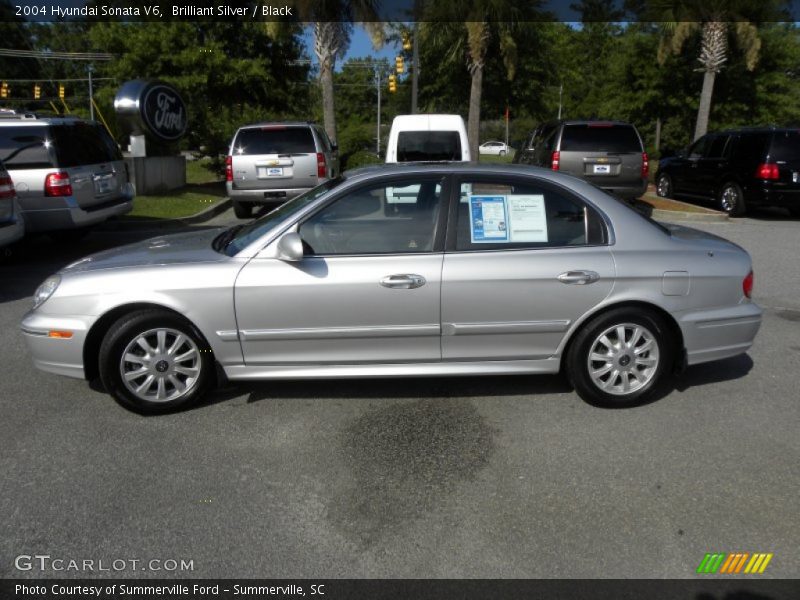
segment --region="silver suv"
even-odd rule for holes
[[[81,234],[89,226],[103,221],[112,216],[125,214],[132,209],[133,187],[129,182],[128,172],[118,147],[102,126],[82,119],[65,117],[38,117],[32,114],[6,114],[0,115],[0,159],[5,165],[14,183],[25,221],[27,231]]]
[[[13,182],[2,163],[0,161],[0,247],[7,245],[23,237],[25,229],[24,222],[16,196],[14,188]]]
[[[329,179],[337,177],[339,173],[338,147],[331,142],[323,128],[315,124],[298,122],[252,124],[241,127],[234,136],[226,162],[227,193],[232,200],[236,216],[240,218],[251,218],[253,207],[257,205],[277,206]]]
[[[625,122],[613,121],[575,120],[565,121],[561,120],[543,124],[536,129],[515,162],[540,166],[567,173],[583,179],[619,197],[627,199],[638,198],[646,191],[648,181],[649,161],[640,136],[634,125]]]

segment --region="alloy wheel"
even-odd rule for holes
[[[591,350],[587,359],[588,372],[593,383],[602,391],[612,395],[622,396],[638,391],[649,383],[656,374],[659,363],[659,347],[655,337],[651,331],[642,325],[630,323],[622,323],[608,328],[600,334],[590,346]]]

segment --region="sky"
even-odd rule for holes
[[[378,51],[374,50],[370,39],[363,27],[356,25],[354,28],[350,46],[345,56],[344,61],[337,61],[337,71],[340,70],[342,63],[351,58],[358,58],[370,56],[378,58],[386,58],[393,61],[399,50],[397,46],[393,44],[388,44]],[[307,27],[303,35],[304,43],[308,49],[308,53],[314,64],[318,63],[313,51],[313,27]]]

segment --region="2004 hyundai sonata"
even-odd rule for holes
[[[46,280],[36,292],[34,309],[23,318],[22,329],[37,367],[48,372],[90,379],[97,377],[120,403],[139,412],[164,412],[196,403],[219,377],[236,380],[552,373],[565,371],[580,396],[596,405],[625,406],[644,402],[679,368],[747,352],[761,323],[761,309],[750,299],[753,282],[751,259],[745,250],[719,237],[684,227],[658,225],[591,185],[569,176],[532,167],[442,163],[375,167],[344,173],[246,225],[162,237],[85,257]]]

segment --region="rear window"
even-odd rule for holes
[[[461,161],[462,151],[460,137],[458,131],[403,131],[398,134],[397,157],[397,162],[436,161]]]
[[[290,154],[302,154],[315,153],[316,149],[312,132],[309,127],[267,127],[263,128],[250,128],[240,130],[235,140],[233,152],[237,155]]]
[[[601,125],[576,124],[564,126],[561,142],[560,151],[614,152],[619,153],[642,152],[641,142],[633,126],[627,125]]]
[[[770,159],[774,161],[800,161],[800,131],[786,131],[784,132],[775,132],[770,149]]]
[[[47,134],[49,128],[41,127],[25,126],[27,127],[0,127],[0,159],[8,169],[22,169],[49,168],[54,166],[54,153],[52,143]]]
[[[50,132],[57,157],[57,163],[59,167],[70,167],[100,163],[122,159],[119,149],[111,137],[99,126],[87,123],[79,123],[72,125],[55,125],[50,128]]]

